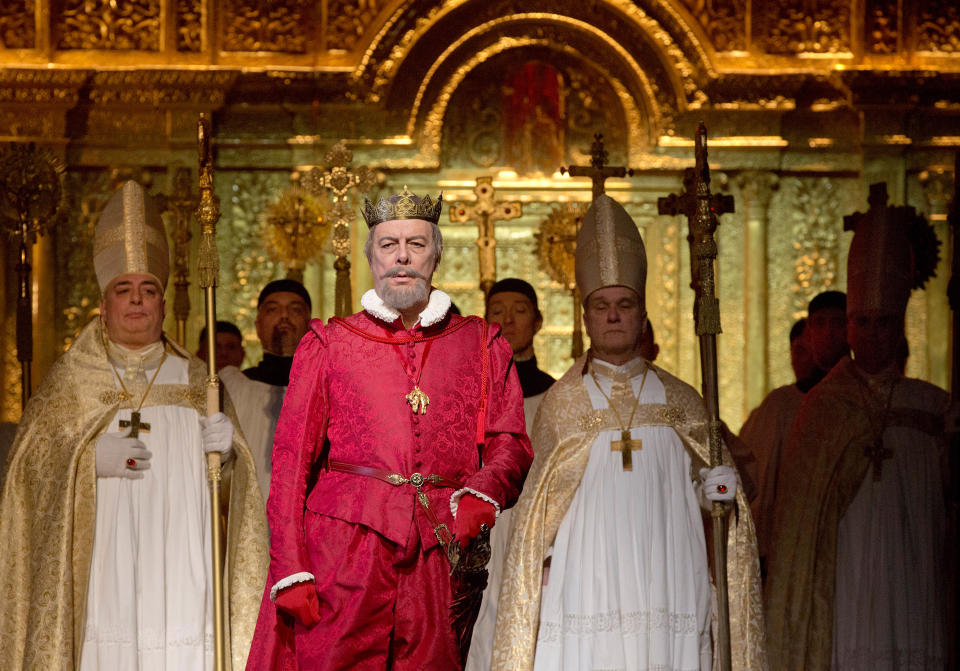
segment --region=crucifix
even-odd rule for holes
[[[138,438],[141,430],[146,433],[150,432],[151,425],[145,422],[141,422],[141,415],[139,411],[132,411],[130,420],[119,420],[119,426],[121,429],[130,427],[130,431],[127,437],[134,438]]]
[[[573,166],[560,168],[561,174],[568,174],[572,177],[590,177],[592,181],[592,199],[594,200],[600,195],[605,193],[605,179],[613,177],[633,176],[633,170],[623,166],[607,166],[608,153],[604,147],[602,133],[596,133],[591,148],[591,166]]]
[[[328,191],[333,204],[328,214],[332,223],[332,237],[331,244],[336,257],[334,268],[336,272],[335,289],[335,315],[344,317],[352,313],[352,291],[350,279],[351,226],[356,217],[355,208],[350,205],[350,189],[368,192],[377,181],[377,174],[367,166],[352,166],[353,153],[341,139],[326,153],[325,160],[328,168],[314,167],[301,179],[301,185],[318,198]]]
[[[456,223],[477,222],[479,234],[477,240],[480,281],[480,286],[485,296],[496,280],[496,253],[495,222],[517,218],[522,215],[522,204],[518,202],[496,202],[495,197],[495,189],[492,184],[492,176],[477,177],[474,192],[478,198],[471,204],[464,202],[454,203],[450,209],[450,221]]]
[[[890,459],[893,455],[892,450],[883,447],[882,434],[873,442],[864,448],[864,454],[872,462],[873,478],[873,482],[879,482],[882,477],[882,471],[883,461]]]
[[[621,432],[621,439],[610,442],[611,451],[615,452],[620,451],[622,458],[622,467],[623,471],[632,471],[632,451],[642,449],[642,439],[631,439],[631,433],[629,429],[623,429]]]

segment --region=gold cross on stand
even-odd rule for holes
[[[132,412],[130,420],[120,420],[119,425],[121,429],[130,427],[130,432],[127,437],[134,438],[138,438],[141,430],[146,433],[150,432],[151,425],[145,422],[141,422],[141,415],[139,411]]]
[[[477,240],[479,267],[479,285],[485,296],[496,280],[496,251],[495,222],[516,218],[522,216],[522,204],[518,202],[496,202],[495,197],[495,189],[492,184],[492,176],[477,177],[474,192],[477,196],[473,203],[457,202],[450,208],[450,221],[456,223],[477,222],[479,233]]]
[[[873,472],[873,482],[879,482],[882,477],[882,469],[883,461],[890,459],[893,455],[892,451],[883,447],[882,435],[875,441],[864,448],[864,452],[868,459],[872,462]]]
[[[618,177],[633,176],[633,170],[622,166],[607,166],[608,153],[604,147],[602,133],[596,133],[591,148],[591,166],[573,166],[560,168],[561,174],[568,174],[572,177],[590,177],[592,181],[592,199],[596,200],[598,196],[605,193],[605,179],[612,177]]]
[[[622,458],[622,465],[623,471],[632,471],[632,451],[642,449],[642,440],[638,439],[631,439],[630,429],[621,430],[621,440],[616,440],[611,442],[611,451],[615,452],[620,450]]]

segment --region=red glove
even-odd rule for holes
[[[275,605],[282,611],[293,617],[304,626],[309,628],[320,622],[319,603],[314,582],[301,582],[288,587],[280,591],[276,596]]]
[[[488,528],[492,528],[496,519],[496,509],[492,504],[468,493],[459,498],[457,512],[453,527],[453,534],[464,546],[479,533],[481,524],[486,524]]]

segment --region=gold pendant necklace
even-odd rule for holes
[[[430,398],[419,386],[420,379],[422,375],[427,355],[432,344],[432,341],[428,341],[425,347],[418,373],[414,376],[410,371],[400,352],[399,347],[395,350],[400,358],[402,367],[407,376],[413,384],[412,390],[404,396],[409,405],[414,415],[424,415],[430,403]]]

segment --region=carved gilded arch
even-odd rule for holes
[[[576,0],[533,0],[523,3],[523,10],[542,8],[550,11],[521,11],[506,0],[480,3],[463,0],[432,8],[411,28],[403,32],[404,15],[412,11],[410,5],[400,6],[372,41],[353,78],[366,100],[384,104],[388,109],[406,110],[405,131],[418,148],[418,164],[438,164],[445,109],[460,82],[475,68],[505,51],[528,48],[549,48],[580,59],[592,69],[602,73],[616,93],[630,128],[628,154],[632,158],[656,143],[656,137],[672,131],[674,117],[706,100],[702,88],[715,75],[696,30],[677,28],[683,24],[676,11],[670,12],[672,30],[636,4],[620,0],[586,3]],[[387,33],[395,37],[388,57],[376,56],[388,44]],[[693,55],[689,58],[682,45]]]

